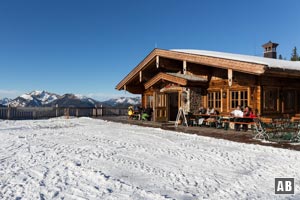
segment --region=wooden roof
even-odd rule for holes
[[[271,68],[269,62],[256,62],[255,58],[261,58],[259,57],[243,56],[236,54],[228,54],[224,56],[225,53],[200,53],[195,53],[191,51],[165,50],[161,49],[154,49],[122,80],[118,84],[116,87],[117,90],[122,90],[124,89],[132,93],[142,93],[150,83],[151,78],[153,82],[156,75],[156,80],[165,79],[169,79],[171,75],[167,73],[173,73],[172,81],[174,78],[174,73],[182,70],[183,64],[183,60],[190,64],[195,64],[199,67],[205,66],[231,70],[256,75],[269,74],[273,76],[278,76],[276,75],[300,77],[300,67],[299,71],[279,68]],[[188,77],[177,77],[179,81],[188,81]],[[298,69],[298,63],[292,64]],[[274,58],[273,63],[277,61]],[[287,62],[279,62],[284,64]],[[141,73],[143,78],[141,81]],[[163,74],[157,75],[162,72]]]

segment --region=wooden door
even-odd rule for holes
[[[167,94],[163,93],[157,92],[154,97],[154,120],[157,121],[168,121],[168,101]]]
[[[176,121],[177,113],[178,115],[178,106],[179,108],[178,103],[179,103],[178,98],[178,92],[174,93],[169,93],[168,96],[168,102],[169,106],[168,107],[169,121]]]

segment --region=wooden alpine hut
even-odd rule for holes
[[[179,107],[182,107],[186,112],[197,113],[200,106],[211,107],[217,110],[222,114],[227,114],[234,109],[237,105],[248,106],[259,111],[262,116],[274,117],[286,114],[292,116],[300,112],[300,61],[289,61],[276,59],[276,48],[278,44],[270,42],[263,45],[264,51],[264,57],[253,56],[209,51],[184,49],[166,50],[156,48],[141,61],[116,87],[117,90],[125,90],[134,94],[141,94],[143,107],[149,107],[153,108],[153,121],[175,121]]]

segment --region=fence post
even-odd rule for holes
[[[11,117],[11,109],[10,104],[8,104],[7,111],[7,119],[9,120]]]
[[[97,105],[95,105],[95,113],[96,119],[98,116],[98,112]]]
[[[56,117],[58,117],[58,104],[56,104]]]
[[[101,103],[100,112],[100,116],[103,116],[103,107]]]
[[[69,109],[70,108],[64,108],[64,115],[66,119],[69,119],[70,114]]]
[[[79,112],[77,107],[76,109],[76,117],[80,116],[79,115]]]
[[[36,110],[34,110],[33,113],[33,119],[36,119]]]

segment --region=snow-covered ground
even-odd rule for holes
[[[0,199],[134,199],[183,199],[187,200],[192,199],[300,199],[300,152],[256,145],[237,143],[229,141],[174,132],[153,128],[148,128],[85,118],[73,119],[56,118],[56,119],[33,121],[0,121]],[[274,181],[274,177],[295,177],[295,195],[274,195]]]

